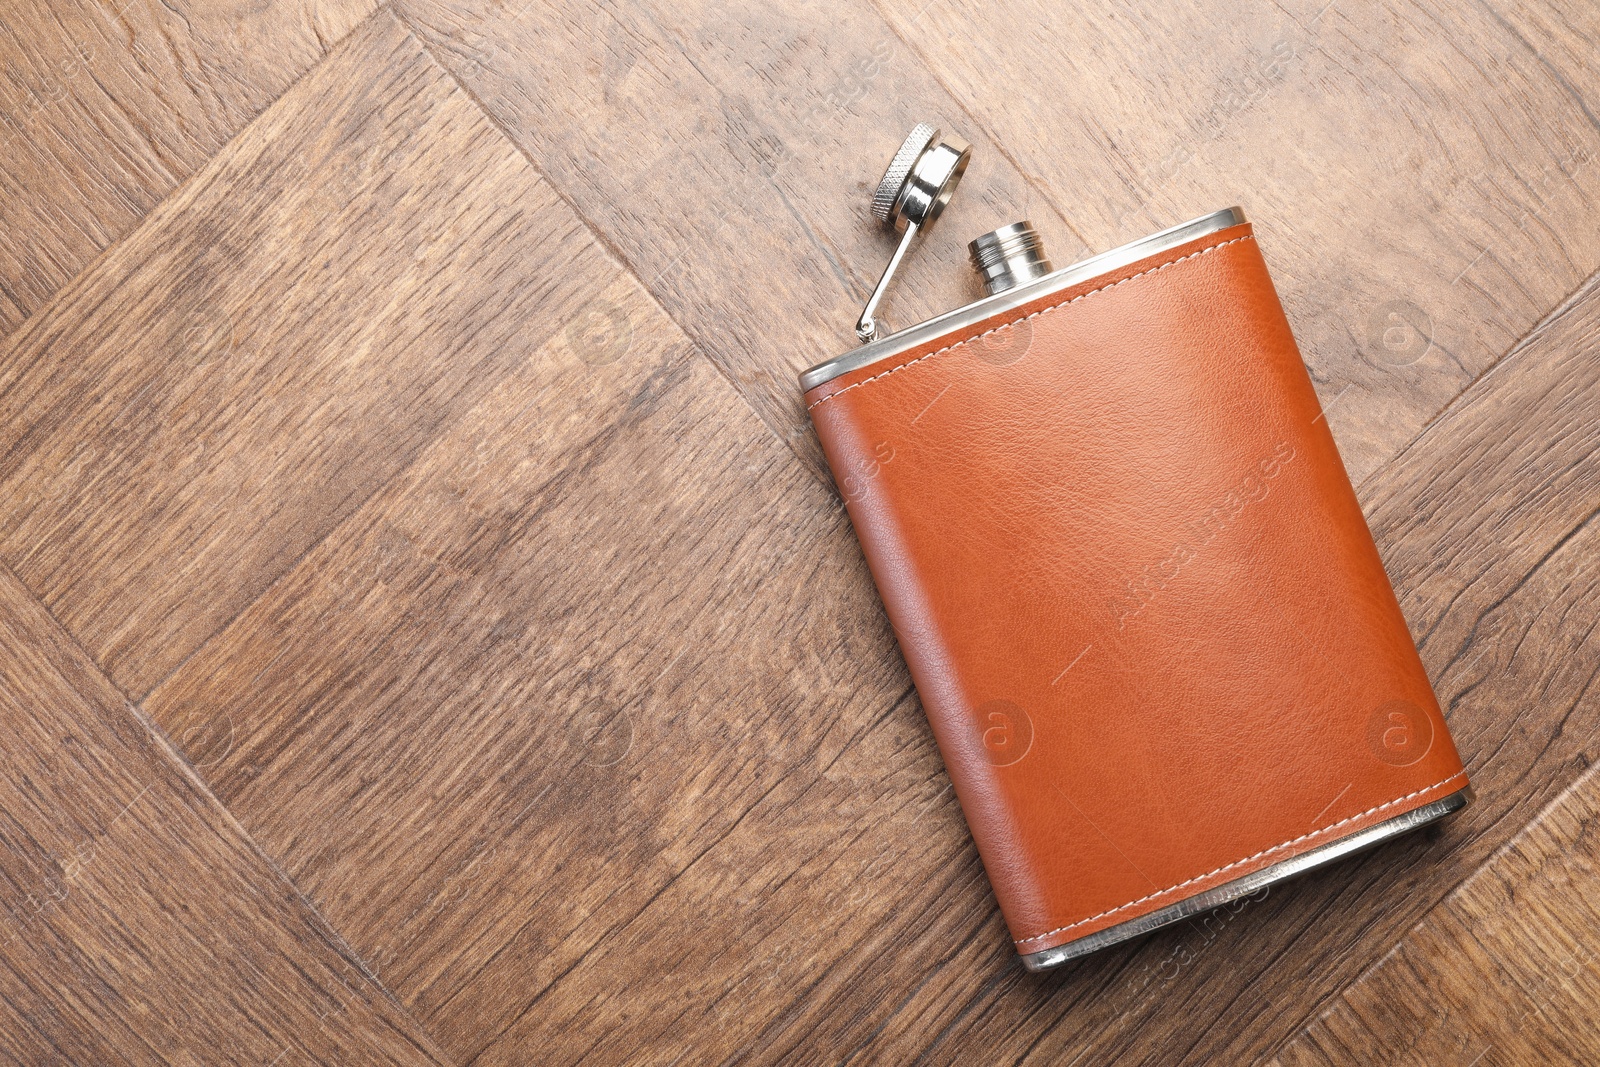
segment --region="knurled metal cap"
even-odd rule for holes
[[[939,131],[931,123],[919,122],[913,129],[892,159],[873,196],[871,207],[872,214],[881,224],[893,225],[894,206],[921,155],[937,137]]]

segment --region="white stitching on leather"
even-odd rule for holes
[[[1434,784],[1379,805],[1330,825],[1295,838],[1146,896],[1081,920],[1040,934],[1014,940],[1014,944],[1020,947],[1025,943],[1044,939],[1138,905],[1211,877],[1274,852],[1301,842],[1438,788],[1457,778],[1464,777],[1466,772],[1462,770]]]
[[[1178,263],[1242,241],[1253,240],[1253,235],[1245,235],[1201,249],[1129,276],[1109,285],[1080,294],[1068,300],[1042,308],[1011,322],[1003,323],[981,333],[962,340],[861,380],[820,398],[807,406],[807,412],[847,392],[934,357],[1046,313],[1082,300],[1139,278],[1156,273]]]

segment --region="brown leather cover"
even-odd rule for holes
[[[820,385],[805,397],[1019,952],[1031,955],[1154,911],[1462,790],[1468,783],[1251,232],[1244,224],[1196,240]]]

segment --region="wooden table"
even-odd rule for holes
[[[1080,4],[814,0],[802,6],[458,0],[55,0],[11,6],[0,28],[0,904],[0,1060],[19,1063],[1032,1063],[1535,1064],[1600,1061],[1600,686],[1600,208],[1600,9],[1583,0]],[[796,370],[850,346],[850,324],[890,248],[865,203],[890,150],[923,117],[970,138],[976,154],[958,200],[908,266],[886,314],[902,325],[971,298],[964,241],[1013,219],[1031,218],[1060,264],[1230,203],[1249,213],[1479,795],[1474,807],[1433,831],[1042,977],[1018,967],[921,712],[796,394]]]

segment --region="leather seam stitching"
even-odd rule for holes
[[[1044,314],[1083,300],[1148,275],[1152,275],[1179,263],[1243,241],[1253,240],[1253,235],[1246,235],[1203,248],[1137,273],[1105,286],[1082,293],[1067,300],[1041,308],[1018,319],[997,325],[985,331],[895,366],[854,383],[818,399],[807,406],[807,412],[845,393],[932,358]]]
[[[1040,934],[1013,940],[1019,949],[1024,943],[1045,939],[1138,905],[1204,880],[1282,849],[1299,843],[1436,789],[1467,773],[1464,769],[1434,784],[1368,809],[1322,828],[1297,837],[1156,892],[1070,924]]]

